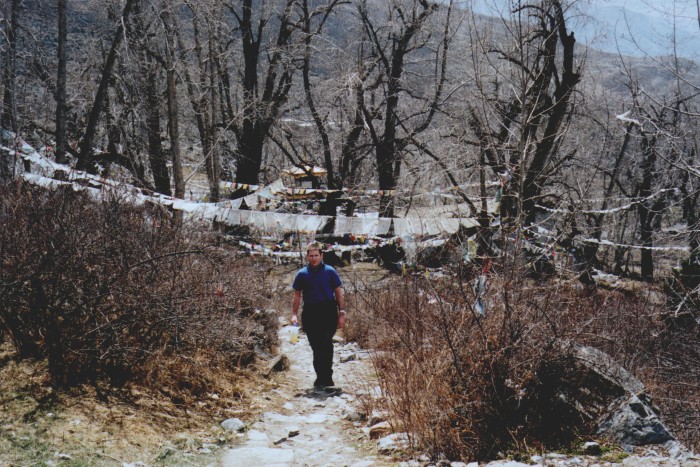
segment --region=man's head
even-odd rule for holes
[[[322,248],[320,244],[316,242],[310,244],[307,248],[307,260],[310,266],[315,267],[319,266],[323,258]]]

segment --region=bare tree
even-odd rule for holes
[[[103,68],[98,88],[95,94],[94,101],[89,113],[84,134],[79,146],[79,151],[77,168],[82,170],[95,171],[93,148],[92,146],[104,100],[108,90],[109,82],[116,59],[118,50],[122,41],[124,30],[124,24],[131,12],[133,7],[137,0],[126,0],[110,49]]]
[[[66,47],[67,39],[67,16],[68,0],[58,0],[58,41],[57,52],[58,60],[56,90],[56,141],[55,156],[58,163],[66,163],[66,148],[67,144],[66,139],[67,135],[66,131],[67,105],[66,101],[67,57]]]
[[[166,32],[165,55],[166,78],[167,84],[168,128],[170,139],[170,145],[174,190],[174,195],[179,198],[184,198],[185,192],[185,185],[182,166],[180,142],[179,118],[177,84],[176,61],[175,49],[176,49],[175,25],[172,19],[172,15],[168,9],[166,2],[162,2],[161,17]],[[181,212],[175,217],[182,217]]]
[[[504,40],[478,38],[475,45],[478,47],[472,57],[476,65],[485,67],[475,73],[480,101],[479,106],[468,104],[467,120],[488,165],[494,174],[505,174],[510,181],[503,197],[501,213],[505,216],[523,214],[531,221],[549,183],[565,161],[574,156],[575,150],[565,154],[560,153],[564,133],[573,114],[572,97],[581,78],[581,70],[574,60],[575,33],[568,31],[562,2],[558,0],[543,0],[514,3],[511,17],[502,18]]]
[[[445,68],[449,38],[450,12],[453,4],[449,2],[445,31],[441,41],[442,53],[436,57],[436,68],[440,70],[435,77],[435,86],[433,96],[424,100],[420,110],[410,109],[404,113],[401,107],[401,99],[410,99],[413,93],[408,87],[404,76],[411,55],[419,53],[428,43],[431,37],[426,25],[428,18],[438,10],[439,3],[422,0],[405,1],[393,0],[386,5],[388,17],[379,19],[371,13],[365,0],[358,2],[358,11],[370,47],[368,59],[377,61],[377,80],[376,103],[364,102],[362,110],[364,119],[374,145],[379,186],[379,190],[395,190],[401,173],[403,153],[409,145],[416,145],[416,137],[429,127],[438,108],[446,77]],[[383,194],[380,201],[380,216],[390,217],[394,216],[394,197],[389,194]]]
[[[259,182],[259,174],[263,156],[263,145],[270,129],[277,119],[292,87],[292,79],[295,67],[291,60],[295,55],[292,49],[293,34],[297,29],[296,22],[291,18],[296,1],[285,0],[277,19],[278,27],[276,38],[273,45],[267,47],[265,33],[272,23],[270,18],[266,16],[266,2],[262,2],[261,6],[254,8],[252,0],[242,0],[239,8],[230,4],[226,5],[236,21],[242,48],[242,106],[240,119],[229,122],[237,138],[238,152],[236,182],[255,184]],[[264,52],[267,57],[266,75],[260,76],[261,56]]]
[[[4,31],[3,38],[6,42],[6,46],[2,48],[3,52],[3,64],[1,85],[2,95],[2,106],[0,110],[0,131],[9,130],[16,133],[18,129],[17,124],[16,90],[15,86],[17,70],[17,34],[19,30],[19,24],[20,4],[19,0],[13,0],[5,4],[2,23]],[[14,163],[10,155],[2,153],[0,157],[0,184],[7,182],[12,176]],[[6,143],[4,135],[0,134],[0,142]]]

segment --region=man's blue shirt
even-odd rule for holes
[[[322,262],[316,270],[312,269],[307,265],[298,272],[292,286],[294,290],[303,292],[302,293],[305,304],[315,304],[335,300],[335,296],[334,292],[336,288],[342,285],[341,279],[334,268]]]

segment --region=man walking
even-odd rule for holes
[[[299,270],[292,285],[294,291],[292,313],[292,323],[296,324],[298,320],[298,311],[303,297],[302,327],[306,333],[313,352],[313,363],[317,378],[314,383],[315,387],[335,386],[332,379],[333,345],[332,338],[336,331],[344,326],[345,315],[341,280],[334,268],[323,263],[323,256],[320,243],[312,243],[307,248],[307,266]]]

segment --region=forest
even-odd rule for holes
[[[182,366],[179,357],[206,352],[208,361],[238,369],[253,363],[257,349],[274,349],[276,323],[253,311],[274,297],[245,280],[265,276],[268,265],[222,251],[241,240],[256,243],[256,231],[214,222],[205,233],[184,222],[181,211],[155,203],[132,207],[117,195],[97,203],[65,186],[53,192],[21,181],[36,168],[20,154],[25,143],[47,160],[103,180],[117,180],[151,195],[215,203],[234,202],[276,182],[294,168],[325,200],[306,206],[321,215],[368,215],[392,220],[385,238],[398,238],[410,254],[389,261],[397,282],[350,293],[358,329],[349,336],[379,353],[376,362],[398,423],[410,427],[420,448],[458,458],[486,459],[531,443],[560,446],[570,442],[579,422],[565,416],[556,430],[546,425],[543,404],[552,373],[571,383],[577,378],[563,370],[579,344],[603,350],[646,384],[677,438],[697,450],[700,421],[700,172],[700,68],[673,35],[655,38],[669,52],[654,56],[639,46],[636,56],[607,53],[577,39],[577,30],[589,21],[586,0],[516,0],[492,3],[489,15],[456,0],[7,0],[0,9],[0,157],[1,211],[0,342],[10,343],[20,357],[47,359],[51,383],[57,387],[107,381],[111,387],[154,377],[151,385],[166,385]],[[401,235],[398,227],[413,218],[469,219],[442,236]],[[340,244],[368,232],[340,230],[341,216],[334,223]],[[297,205],[282,203],[278,213],[302,213]],[[424,372],[435,372],[437,386],[423,386]],[[202,390],[210,381],[176,389],[185,393]],[[411,244],[442,237],[436,248]],[[212,334],[205,326],[212,318],[223,324]],[[673,23],[675,9],[656,11]],[[333,227],[317,237],[332,238]]]

